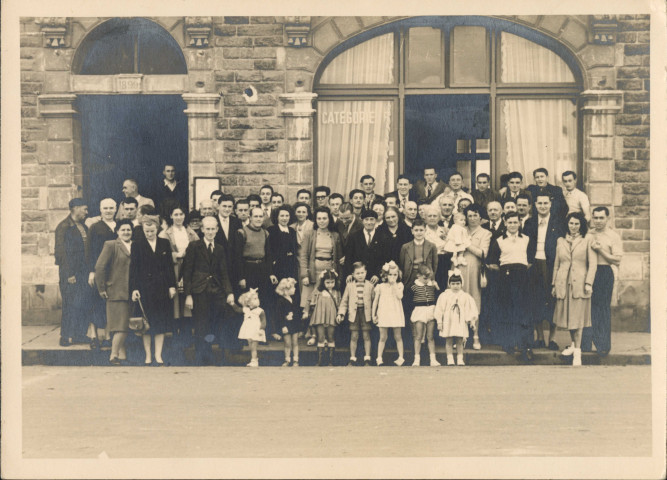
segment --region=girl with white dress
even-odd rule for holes
[[[251,289],[239,297],[238,302],[243,308],[244,319],[238,335],[239,339],[247,340],[251,351],[251,361],[246,365],[250,367],[259,367],[257,347],[259,342],[266,342],[266,317],[264,312],[260,305],[259,297],[256,289]]]
[[[380,338],[378,344],[378,355],[376,362],[379,367],[384,363],[382,357],[388,335],[388,331],[391,327],[395,339],[399,356],[394,363],[398,366],[404,365],[404,349],[401,330],[405,325],[404,313],[402,303],[404,285],[400,281],[401,271],[393,260],[384,265],[381,272],[382,282],[375,287],[375,295],[372,307],[372,314],[373,322],[378,325],[380,332]]]

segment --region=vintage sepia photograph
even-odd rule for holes
[[[663,478],[665,471],[665,182],[666,1],[635,0],[626,2],[562,2],[545,9],[527,2],[453,4],[428,0],[411,8],[393,3],[343,2],[339,6],[214,2],[195,4],[122,2],[123,7],[85,4],[2,3],[2,466],[7,478]]]

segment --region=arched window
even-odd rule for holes
[[[115,18],[105,22],[93,30],[83,41],[74,58],[72,68],[74,75],[106,75],[140,73],[149,75],[170,74],[187,74],[187,67],[180,46],[168,32],[156,23],[142,18]]]
[[[489,173],[498,187],[501,173],[518,170],[530,179],[535,168],[546,166],[555,184],[564,170],[580,170],[577,143],[578,126],[576,104],[583,82],[577,62],[567,49],[553,39],[528,28],[507,21],[482,17],[418,17],[386,25],[361,34],[336,47],[324,60],[315,79],[315,90],[318,94],[317,119],[317,183],[331,185],[335,191],[344,192],[357,187],[360,175],[368,173],[376,177],[376,191],[393,190],[396,176],[403,172],[417,181],[427,165],[435,165],[440,177],[446,179],[454,171],[461,171],[468,187],[474,187],[474,177],[480,173]]]

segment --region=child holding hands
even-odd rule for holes
[[[436,358],[435,349],[434,332],[436,323],[435,318],[436,291],[438,286],[433,277],[433,272],[426,264],[422,264],[418,267],[416,280],[410,287],[413,293],[413,302],[415,307],[411,316],[411,321],[414,326],[414,361],[412,366],[420,366],[420,356],[421,344],[426,333],[431,366],[441,366]]]
[[[359,335],[360,330],[363,336],[364,352],[364,366],[369,366],[371,358],[371,343],[370,332],[372,327],[371,318],[374,285],[366,279],[367,271],[365,265],[361,262],[355,262],[353,265],[353,280],[348,283],[345,289],[338,311],[338,323],[342,322],[349,305],[349,310],[348,319],[350,323],[350,330],[351,334],[350,343],[350,359],[348,365],[352,366],[357,363],[357,359],[356,355]]]
[[[373,314],[373,322],[378,325],[380,332],[380,338],[378,344],[378,354],[376,362],[379,367],[384,363],[382,357],[388,335],[388,331],[391,327],[395,339],[399,356],[394,363],[398,366],[404,365],[404,350],[401,330],[405,324],[404,313],[402,303],[404,285],[398,281],[401,275],[400,270],[394,261],[390,261],[382,267],[381,275],[383,282],[375,287],[375,296],[373,300],[372,310]]]
[[[453,341],[456,340],[457,356],[457,365],[464,365],[463,352],[464,341],[468,336],[468,325],[475,326],[479,313],[475,301],[470,295],[462,290],[463,281],[460,270],[456,269],[449,272],[448,287],[438,298],[434,313],[440,335],[445,338],[446,342],[447,365],[454,365],[453,348]]]
[[[243,307],[244,321],[239,331],[238,338],[247,340],[251,351],[251,361],[246,365],[250,367],[259,367],[257,348],[259,342],[266,342],[266,336],[265,332],[266,326],[266,317],[264,311],[260,307],[259,297],[256,289],[250,289],[249,291],[241,295],[238,300],[239,304]]]

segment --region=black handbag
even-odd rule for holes
[[[144,310],[140,299],[138,299],[133,308],[134,312],[136,312],[136,304],[138,303],[141,311],[141,315],[134,315],[130,316],[129,323],[129,329],[137,335],[140,336],[147,332],[150,327],[147,317]]]

